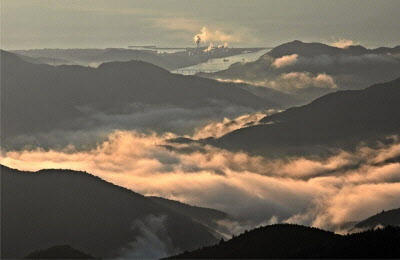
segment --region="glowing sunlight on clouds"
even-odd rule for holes
[[[349,46],[356,45],[357,43],[351,40],[345,39],[340,39],[334,42],[330,43],[331,46],[339,48],[348,48]]]
[[[291,54],[293,55],[288,55],[275,59],[273,63],[272,64],[274,67],[279,68],[288,66],[293,65],[297,62],[298,58],[298,55],[296,54]]]
[[[294,157],[282,159],[270,159],[257,156],[251,156],[242,152],[233,152],[208,146],[200,150],[189,153],[170,151],[161,146],[165,139],[176,137],[172,134],[159,135],[153,134],[146,135],[134,132],[116,131],[107,140],[93,149],[85,151],[75,151],[70,148],[63,150],[39,150],[2,152],[0,163],[13,168],[33,171],[45,168],[63,168],[86,171],[116,184],[146,195],[155,195],[183,201],[189,203],[221,209],[238,216],[250,215],[249,206],[253,218],[264,219],[276,216],[281,220],[312,225],[324,228],[330,228],[345,221],[361,219],[385,208],[397,207],[400,203],[400,162],[376,163],[396,157],[400,152],[400,145],[385,146],[380,149],[360,148],[356,153],[340,152],[326,159],[312,159],[300,157]]]

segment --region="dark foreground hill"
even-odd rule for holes
[[[267,154],[275,154],[286,153],[303,154],[309,151],[323,151],[327,148],[351,148],[362,142],[375,141],[385,136],[399,134],[400,128],[400,78],[393,81],[372,86],[364,90],[340,91],[326,95],[304,106],[291,108],[279,113],[260,119],[262,124],[236,130],[216,140],[214,145],[236,150],[243,150],[254,153]]]
[[[99,131],[99,129],[136,129],[142,126],[157,131],[173,131],[190,127],[198,120],[221,118],[225,116],[239,115],[246,112],[281,107],[273,98],[261,98],[235,84],[225,83],[193,76],[186,76],[174,74],[152,64],[140,61],[117,62],[105,63],[97,68],[93,68],[78,66],[53,66],[42,64],[34,64],[23,60],[9,52],[1,51],[1,104],[2,116],[1,121],[2,143],[3,147],[11,146],[20,137],[48,135],[50,132]],[[167,128],[172,121],[177,123],[175,129]],[[42,144],[33,143],[37,146]]]
[[[128,257],[144,258],[148,257],[157,258],[173,254],[183,250],[192,250],[201,246],[215,243],[217,239],[209,228],[201,224],[198,218],[192,219],[190,215],[179,212],[132,191],[109,183],[87,173],[68,170],[43,170],[36,172],[23,172],[1,166],[1,258],[21,258],[36,250],[47,248],[57,245],[70,245],[91,255],[102,258]],[[212,221],[209,215],[207,222]]]
[[[23,258],[25,259],[95,259],[94,257],[88,254],[87,254],[75,249],[68,245],[61,245],[59,246],[55,246],[47,249],[35,251]]]
[[[400,257],[400,228],[396,227],[388,227],[382,230],[371,230],[360,233],[342,236],[329,232],[314,228],[295,225],[283,224],[261,227],[245,233],[231,239],[225,242],[222,241],[214,246],[206,247],[193,251],[170,257],[172,259],[275,259],[307,258],[360,259],[374,259],[391,258],[395,259]]]
[[[227,213],[214,209],[200,207],[187,204],[172,200],[166,199],[161,197],[157,197],[151,196],[153,197],[147,197],[154,202],[170,209],[180,214],[187,216],[192,219],[206,226],[211,228],[212,230],[216,230],[221,228],[216,221],[220,220],[227,219],[231,218]]]
[[[373,228],[381,226],[400,226],[400,208],[396,209],[395,209],[384,211],[383,211],[360,222],[355,225],[355,228]]]

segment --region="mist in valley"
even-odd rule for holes
[[[50,1],[20,2],[6,0],[2,2],[1,75],[1,145],[0,149],[2,228],[1,258],[83,258],[158,259],[173,256],[177,258],[380,258],[400,256],[396,245],[400,238],[400,53],[398,29],[400,4],[396,1],[273,1],[204,1],[200,2],[126,1]],[[302,241],[296,249],[289,236]],[[258,241],[269,241],[268,250]]]

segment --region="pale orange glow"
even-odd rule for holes
[[[193,38],[194,42],[196,42],[200,39],[200,42],[213,42],[211,41],[224,43],[224,46],[227,46],[229,44],[226,42],[237,42],[239,37],[237,34],[236,36],[220,31],[222,30],[216,30],[214,31],[210,30],[206,27],[202,27],[200,31],[200,33],[196,34]]]
[[[354,41],[346,39],[340,39],[330,44],[331,46],[339,48],[348,48],[350,46],[358,44],[354,42]]]
[[[117,131],[110,135],[107,141],[88,151],[54,150],[47,151],[39,150],[2,152],[0,163],[13,168],[34,171],[46,168],[60,168],[87,171],[109,181],[146,195],[157,195],[194,204],[217,208],[233,212],[245,203],[271,202],[293,210],[294,214],[287,222],[308,223],[320,227],[328,227],[350,219],[358,219],[372,214],[384,208],[390,208],[400,205],[400,163],[375,164],[397,156],[400,152],[400,143],[379,149],[362,148],[356,153],[341,152],[324,160],[315,160],[299,157],[282,160],[271,160],[238,152],[232,152],[207,146],[204,152],[182,153],[168,151],[160,146],[169,135],[159,136],[155,134],[146,135],[133,132]],[[358,163],[363,166],[355,167]]]
[[[279,68],[289,66],[295,64],[297,62],[298,56],[297,54],[291,54],[293,55],[289,55],[285,56],[275,59],[273,63],[272,64],[274,67]]]

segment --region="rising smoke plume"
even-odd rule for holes
[[[234,42],[238,41],[237,36],[235,37],[234,35],[225,33],[219,30],[212,31],[206,28],[207,27],[202,27],[199,33],[194,36],[194,42],[198,45],[201,43],[209,43],[213,42],[222,43],[224,44],[222,46],[226,47],[228,46],[228,42]]]

